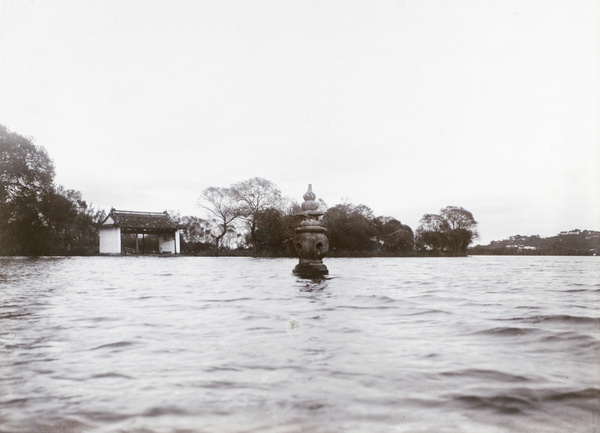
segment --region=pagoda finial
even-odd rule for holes
[[[308,184],[308,191],[303,195],[304,201],[301,206],[304,212],[305,211],[313,211],[317,210],[319,206],[317,202],[314,200],[316,200],[316,196],[312,190],[312,184]]]

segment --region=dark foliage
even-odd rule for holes
[[[364,205],[355,205],[347,203],[343,203],[335,206],[327,210],[323,218],[324,225],[328,228],[329,232],[330,249],[332,253],[348,251],[359,252],[373,251],[378,247],[376,239],[377,232],[376,228],[372,222],[374,218],[372,210]]]
[[[323,218],[324,224],[329,230],[331,255],[343,256],[358,255],[368,256],[379,255],[391,255],[396,256],[411,255],[414,245],[414,235],[412,229],[394,218],[381,216],[375,217],[371,209],[364,205],[355,205],[348,203],[342,203],[327,210]]]
[[[199,254],[205,254],[213,249],[213,245],[211,244],[212,234],[209,221],[193,216],[184,216],[177,222],[180,228],[181,238],[181,251],[186,254],[198,255]]]
[[[530,236],[524,236],[518,235],[512,236],[505,240],[497,241],[493,241],[488,245],[479,245],[469,249],[469,254],[482,255],[596,255],[600,254],[600,232],[589,230],[574,230],[569,232],[564,232],[560,235],[544,238],[538,235]]]
[[[278,219],[282,219],[283,215],[281,214],[282,202],[282,197],[279,188],[272,182],[266,179],[257,177],[234,184],[231,188],[233,195],[238,202],[241,210],[241,215],[245,222],[249,233],[247,240],[255,257],[260,252],[270,251],[273,252],[277,248],[274,243],[279,241],[278,237],[281,231],[276,225],[281,224],[274,222]],[[258,232],[261,223],[264,227],[261,236]],[[275,213],[279,211],[279,216]],[[258,238],[262,236],[262,240]]]
[[[92,254],[98,251],[97,223],[105,218],[104,212],[93,208],[84,201],[80,192],[54,185],[54,165],[44,148],[0,125],[0,255],[49,255]],[[291,241],[299,221],[297,204],[285,202],[278,187],[266,179],[256,177],[236,184],[228,188],[210,187],[203,191],[198,204],[209,213],[209,219],[187,216],[174,218],[182,233],[181,246],[184,253],[205,255],[224,251],[228,254],[246,254],[250,252],[255,256],[292,256]],[[410,227],[391,217],[375,216],[370,208],[362,204],[341,203],[327,209],[325,203],[320,200],[320,205],[324,210],[323,223],[329,229],[330,254],[336,256],[401,256],[415,254],[415,248],[422,254],[439,254],[462,255],[477,234],[475,221],[471,213],[459,207],[446,207],[437,215],[429,214],[424,216],[415,236]],[[153,252],[157,241],[150,237],[141,241]],[[132,238],[123,242],[137,242]]]
[[[247,243],[254,246],[253,254],[257,256],[287,256],[291,252],[289,247],[290,241],[293,236],[293,228],[295,217],[285,214],[282,210],[275,208],[268,208],[256,215],[256,224],[253,238],[251,231],[247,236]]]
[[[54,185],[54,165],[44,148],[35,145],[32,141],[17,134],[0,125],[0,255],[54,255],[91,254],[97,251],[97,238],[95,224],[103,213],[90,208],[78,192]]]
[[[392,253],[400,253],[404,255],[408,255],[413,251],[414,245],[414,234],[412,230],[408,225],[404,225],[396,219],[391,217],[383,217],[381,216],[374,219],[373,223],[378,233],[377,237],[377,241],[379,244],[379,250]]]
[[[468,211],[461,207],[449,206],[440,210],[440,214],[427,214],[423,216],[417,229],[417,248],[422,254],[441,255],[439,254],[454,255],[466,255],[467,248],[478,235],[476,228],[477,224],[472,214]]]

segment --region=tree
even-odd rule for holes
[[[95,252],[97,244],[97,236],[96,225],[105,215],[104,211],[95,209],[83,200],[81,192],[58,186],[47,195],[43,205],[42,212],[45,224],[48,228],[48,236],[45,254],[89,254]]]
[[[241,204],[241,214],[247,224],[250,234],[250,242],[252,246],[253,255],[256,256],[258,248],[257,243],[257,228],[262,214],[268,209],[272,209],[281,210],[282,202],[282,197],[280,189],[272,182],[266,179],[258,177],[255,177],[248,180],[236,183],[231,188],[233,195]]]
[[[16,255],[87,254],[95,252],[97,242],[96,223],[100,220],[104,211],[96,210],[84,201],[80,192],[54,185],[54,165],[44,148],[35,145],[31,140],[10,131],[0,124],[0,254]]]
[[[54,165],[44,148],[36,146],[32,141],[17,134],[0,125],[0,249],[3,254],[20,254],[24,255],[41,254],[48,235],[48,226],[43,214],[42,209],[44,202],[53,191]]]
[[[210,214],[212,223],[217,227],[217,234],[213,235],[215,240],[215,252],[218,256],[220,247],[221,241],[228,233],[233,226],[234,221],[242,216],[242,209],[238,202],[236,196],[231,188],[213,187],[209,187],[204,190],[198,202],[199,206],[207,210]]]
[[[374,218],[372,210],[368,207],[364,205],[355,205],[348,203],[343,203],[328,209],[325,213],[323,219],[324,224],[329,230],[329,234],[330,250],[340,252],[358,252],[373,251],[375,244],[375,238],[377,234],[376,228],[372,222]]]
[[[454,253],[458,253],[465,256],[467,248],[478,235],[476,228],[478,223],[475,220],[471,212],[468,211],[461,207],[453,206],[448,206],[441,210],[441,215],[447,222],[450,229],[448,234],[449,246],[450,250]]]
[[[256,255],[279,256],[293,254],[291,244],[294,234],[294,228],[298,227],[299,217],[295,214],[300,210],[296,209],[297,205],[292,205],[284,211],[276,208],[269,208],[265,210],[258,215],[257,223],[255,233],[256,251]]]
[[[210,247],[210,241],[212,238],[211,227],[210,229],[211,222],[201,218],[193,216],[185,216],[181,217],[173,212],[168,213],[175,219],[181,231],[181,246],[182,252],[191,253],[196,253],[200,251],[208,250]]]
[[[412,230],[408,225],[404,225],[399,221],[392,217],[385,217],[382,216],[375,218],[373,222],[378,232],[377,238],[382,250],[389,252],[399,252],[407,254],[413,250],[414,244],[414,235]]]
[[[417,230],[418,243],[421,249],[425,249],[437,251],[443,251],[455,255],[465,255],[467,248],[478,235],[476,228],[477,224],[471,212],[468,211],[461,207],[453,206],[449,206],[440,210],[440,214],[425,214],[420,221],[420,225]]]
[[[420,221],[420,225],[417,229],[416,233],[417,237],[417,247],[421,250],[432,250],[438,252],[444,249],[447,244],[447,233],[449,229],[445,220],[440,215],[434,214],[425,214]]]

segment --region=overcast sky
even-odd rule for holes
[[[56,182],[81,191],[85,199],[98,207],[154,211],[177,210],[186,215],[203,216],[195,201],[207,186],[226,186],[258,175],[275,182],[285,195],[301,201],[308,184],[330,207],[345,200],[370,206],[376,215],[392,216],[416,229],[423,213],[436,213],[447,205],[461,206],[475,214],[483,243],[517,234],[550,236],[567,229],[600,229],[600,2],[593,0],[350,1],[306,0],[282,1],[0,0],[0,123],[45,147],[56,164]]]

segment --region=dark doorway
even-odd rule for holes
[[[159,238],[158,234],[122,233],[122,246],[124,254],[159,254]]]

